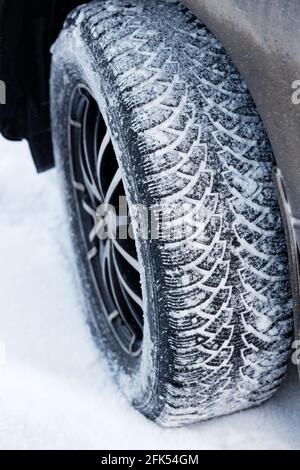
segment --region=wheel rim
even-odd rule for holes
[[[94,286],[104,308],[104,313],[116,341],[126,353],[132,356],[138,356],[141,351],[143,336],[143,306],[139,266],[135,240],[127,234],[132,232],[130,216],[127,211],[126,197],[120,169],[111,140],[109,131],[97,104],[87,88],[80,85],[74,89],[71,100],[69,119],[69,140],[72,177],[78,217],[84,241],[86,256]]]

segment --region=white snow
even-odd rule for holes
[[[162,429],[134,411],[127,403],[111,381],[104,362],[92,340],[77,299],[71,270],[70,249],[55,171],[38,176],[35,172],[26,143],[9,143],[0,138],[0,388],[0,449],[233,449],[248,448],[300,449],[300,385],[297,378],[296,368],[292,366],[284,386],[272,400],[256,409],[175,430]]]

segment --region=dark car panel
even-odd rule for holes
[[[54,163],[52,152],[50,123],[49,98],[50,48],[61,28],[67,13],[83,1],[75,0],[0,0],[0,79],[6,83],[6,105],[0,105],[0,130],[6,138],[13,140],[28,139],[36,166],[39,171],[45,170],[52,167]]]

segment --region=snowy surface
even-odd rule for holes
[[[165,430],[148,421],[133,410],[116,389],[92,340],[82,312],[78,305],[71,270],[70,251],[55,170],[37,177],[25,143],[9,143],[0,139],[0,305],[0,449],[212,449],[253,448],[300,449],[300,390],[295,367],[291,367],[287,380],[275,398],[259,408],[176,430]]]

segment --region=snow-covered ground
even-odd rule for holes
[[[71,271],[70,250],[55,170],[39,176],[35,172],[26,143],[9,143],[0,138],[0,381],[0,449],[232,449],[249,448],[300,449],[300,388],[295,367],[291,369],[284,385],[273,399],[259,408],[176,430],[165,430],[146,420],[129,406],[111,381],[105,365],[92,340],[77,300]]]

